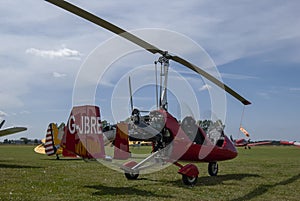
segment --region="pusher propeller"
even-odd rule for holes
[[[68,2],[61,0],[45,0],[55,5],[72,13],[85,19],[106,29],[132,42],[150,52],[154,54],[159,53],[165,58],[170,59],[183,65],[201,75],[223,89],[241,102],[245,105],[251,104],[250,102],[237,93],[232,89],[214,77],[198,67],[182,58],[177,56],[173,56],[169,54],[165,51],[161,50],[147,42],[117,26],[82,9]]]

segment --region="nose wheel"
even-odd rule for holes
[[[196,166],[192,164],[188,164],[184,166],[180,164],[177,162],[173,163],[177,166],[181,167],[180,168],[178,171],[178,173],[182,175],[182,180],[185,185],[193,186],[197,183],[199,172],[197,166]]]
[[[218,172],[218,166],[217,162],[209,162],[208,167],[208,172],[210,176],[217,176]]]
[[[124,173],[126,178],[129,180],[136,180],[138,178],[139,174],[137,173],[128,173],[126,172]]]
[[[197,182],[198,176],[193,176],[191,177],[186,175],[182,175],[182,180],[184,184],[190,186],[194,186]]]

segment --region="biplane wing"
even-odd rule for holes
[[[294,146],[299,147],[300,149],[300,142],[294,142]]]
[[[10,127],[12,128],[7,128],[0,131],[0,137],[4,136],[9,135],[20,132],[27,130],[27,128],[25,127]]]
[[[249,147],[263,145],[271,145],[272,143],[272,141],[268,140],[258,141],[252,142],[254,141],[247,140],[243,138],[239,139],[236,139],[234,140],[231,135],[231,139],[233,143],[234,141],[234,145],[237,147]]]
[[[9,127],[7,128],[6,128],[2,130],[0,130],[0,137],[4,136],[9,135],[20,132],[27,130],[27,128],[25,127]],[[0,125],[0,129],[4,124],[5,122],[5,120],[3,120]]]
[[[260,141],[258,142],[248,143],[247,146],[254,146],[265,145],[269,145],[273,143],[270,141]]]

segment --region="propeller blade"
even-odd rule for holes
[[[134,108],[132,107],[134,107],[133,104],[132,93],[131,80],[129,75],[129,86],[130,100],[131,107],[131,111],[132,113]]]
[[[5,120],[3,120],[0,124],[0,129],[1,129],[5,122]]]
[[[118,27],[111,23],[74,5],[70,3],[63,0],[45,0],[61,8],[70,12],[104,28],[128,40],[150,52],[154,54],[159,53],[167,58],[179,63],[198,73],[214,83],[223,89],[234,97],[240,101],[245,105],[251,104],[250,102],[241,96],[229,87],[214,77],[198,67],[183,59],[177,56],[173,56],[169,55],[166,51],[161,50],[147,42],[130,33],[119,27]]]

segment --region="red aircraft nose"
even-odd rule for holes
[[[226,149],[226,153],[227,159],[232,159],[236,157],[237,157],[238,153],[235,146],[234,145],[230,139],[226,136],[225,137],[225,142],[224,142],[225,144],[223,148],[225,151]]]

